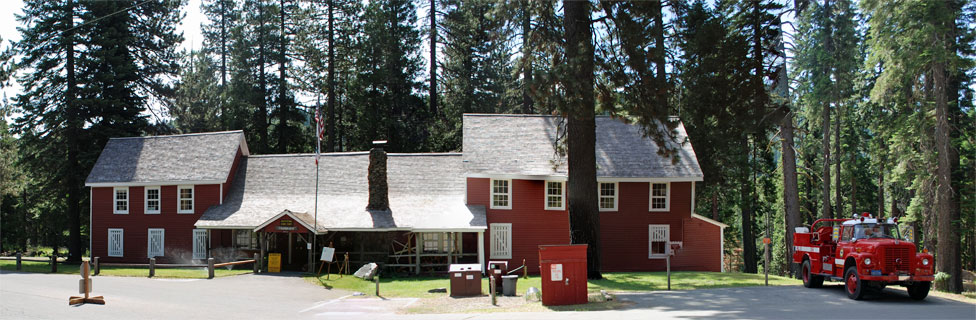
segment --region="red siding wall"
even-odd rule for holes
[[[692,182],[671,182],[669,212],[649,212],[649,182],[619,182],[618,211],[600,212],[602,256],[603,272],[665,270],[665,260],[648,259],[648,224],[670,224],[670,241],[683,241],[683,248],[673,260],[672,269],[681,270],[720,271],[721,232],[718,226],[691,217]],[[500,210],[490,209],[489,202],[490,194],[488,178],[468,178],[468,204],[484,205],[487,209],[487,223],[512,223],[513,255],[509,265],[519,265],[524,257],[530,273],[538,273],[538,244],[566,244],[570,242],[568,212],[544,210],[544,180],[512,180],[512,210]],[[486,260],[493,260],[490,256],[490,226],[485,235]]]
[[[490,255],[490,228],[486,230],[484,247],[486,262],[497,260],[508,261],[511,269],[521,265],[522,259],[526,259],[526,264],[530,273],[539,273],[538,245],[561,244],[570,244],[568,215],[567,211],[544,210],[544,181],[534,180],[512,180],[512,210],[491,209],[489,203],[490,194],[489,189],[490,180],[486,178],[468,178],[468,204],[479,205],[485,205],[487,212],[487,221],[489,225],[493,223],[512,223],[512,259],[508,260],[498,259],[492,259]]]
[[[129,214],[113,214],[113,187],[92,187],[92,237],[93,255],[100,257],[101,261],[112,262],[148,263],[147,250],[147,236],[149,228],[165,228],[164,241],[165,252],[163,257],[156,257],[159,263],[180,261],[180,257],[190,257],[192,253],[192,235],[193,225],[208,207],[219,204],[219,185],[195,185],[194,190],[194,214],[177,214],[177,185],[161,186],[161,214],[144,214],[144,187],[129,187]],[[123,228],[123,257],[109,257],[107,250],[108,228]]]

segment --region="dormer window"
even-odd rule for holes
[[[191,184],[190,186],[178,186],[178,213],[183,214],[190,214],[194,213],[194,188]]]
[[[115,187],[114,190],[114,203],[113,214],[129,214],[129,187]]]

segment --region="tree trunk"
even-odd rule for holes
[[[936,111],[935,141],[937,152],[937,186],[935,198],[936,206],[935,210],[938,214],[938,221],[936,267],[938,271],[948,273],[951,277],[945,290],[959,294],[962,290],[962,277],[960,253],[961,247],[960,231],[958,227],[959,217],[958,207],[954,206],[954,192],[952,187],[951,142],[949,130],[946,84],[947,79],[945,62],[939,61],[933,67],[934,92]],[[935,39],[945,44],[947,39]],[[945,37],[944,33],[935,37]]]
[[[437,57],[436,53],[437,43],[436,5],[436,0],[430,0],[430,61],[430,89],[429,87],[430,111],[432,116],[436,116],[438,112],[437,93]]]
[[[659,108],[665,115],[670,114],[670,108],[668,107],[669,89],[668,91],[665,63],[666,63],[665,42],[665,31],[663,19],[662,1],[658,0],[651,2],[654,18],[654,33],[655,39],[654,58],[654,62],[656,66],[656,83],[655,103],[659,104]]]
[[[585,1],[564,1],[565,45],[566,58],[571,70],[571,80],[566,83],[567,95],[571,101],[567,115],[568,138],[568,202],[571,242],[575,244],[588,244],[587,257],[588,279],[601,279],[599,224],[595,153],[595,103],[593,90],[594,86],[594,49],[592,39],[590,11],[590,3]]]
[[[831,161],[830,150],[830,112],[831,102],[823,103],[822,116],[822,129],[823,161],[823,188],[822,195],[823,201],[822,214],[822,218],[829,219],[833,218],[830,195],[831,188],[830,173],[830,165]],[[824,9],[826,13],[826,34],[825,49],[829,57],[833,50],[831,42],[831,10],[830,0],[824,0]],[[829,79],[831,74],[829,66],[824,66],[823,71],[823,76]]]
[[[752,200],[754,186],[750,185],[751,180],[748,173],[740,176],[740,190],[739,194],[741,213],[742,247],[744,268],[745,273],[758,273],[756,255],[756,249],[755,238],[753,228],[753,211]],[[749,142],[745,142],[745,145],[749,146]]]
[[[333,14],[334,0],[329,0],[328,7],[328,39],[329,43],[328,56],[328,73],[327,78],[328,86],[327,109],[327,119],[326,132],[327,136],[326,143],[326,152],[335,152],[336,130],[335,107],[336,98],[335,95],[335,82],[334,37],[334,18]]]
[[[284,0],[279,1],[280,9],[280,17],[279,24],[280,28],[279,69],[279,86],[278,103],[279,107],[278,114],[279,118],[278,129],[278,136],[277,151],[283,154],[288,152],[288,119],[290,111],[287,100],[286,63],[286,58],[287,38],[285,26],[285,5]]]
[[[718,216],[718,193],[717,188],[718,187],[714,188],[713,189],[711,200],[711,205],[712,219],[717,221],[721,221]]]
[[[842,104],[838,104],[835,119],[835,128],[834,133],[835,137],[834,141],[835,145],[834,161],[835,169],[835,181],[834,186],[836,210],[837,215],[841,217],[850,216],[850,213],[845,210],[842,194],[842,187],[841,167],[843,156],[842,150],[841,133],[842,112],[841,111],[843,107]]]
[[[262,141],[256,145],[258,152],[267,151],[270,145],[268,127],[269,129],[268,114],[266,58],[265,41],[266,41],[264,24],[265,20],[265,15],[264,0],[259,0],[257,3],[259,13],[258,18],[260,22],[257,27],[258,29],[258,48],[259,80],[259,86],[260,102],[257,114],[256,120],[258,128],[258,136]]]
[[[226,27],[226,0],[220,0],[220,24],[221,32],[220,30],[221,46],[221,89],[222,93],[226,85],[226,57],[227,53],[226,46],[227,42]]]
[[[793,123],[792,111],[786,110],[786,116],[781,120],[782,148],[784,207],[786,227],[786,235],[787,261],[791,261],[793,250],[793,237],[796,227],[800,226],[799,199],[796,166],[796,157],[794,147]],[[790,274],[793,275],[793,265],[790,269]]]
[[[67,187],[66,199],[67,203],[69,220],[69,237],[68,248],[69,252],[68,261],[73,262],[81,261],[82,252],[81,235],[81,225],[80,221],[81,211],[82,188],[79,174],[83,174],[79,162],[79,136],[82,125],[75,95],[76,84],[74,55],[73,22],[74,0],[66,0],[65,25],[65,30],[62,35],[65,47],[66,90],[65,96],[66,120],[67,152],[68,164],[66,181]]]
[[[528,3],[524,2],[522,4],[522,56],[522,70],[523,74],[522,95],[522,113],[527,114],[534,113],[533,102],[531,94],[531,88],[533,75],[530,37],[531,27],[531,12],[528,8]]]
[[[878,175],[878,197],[877,201],[878,203],[877,210],[879,216],[883,216],[885,211],[884,210],[885,199],[884,188],[884,182],[885,160],[887,159],[882,159],[880,163],[880,169]],[[892,212],[892,216],[894,217],[894,212]]]

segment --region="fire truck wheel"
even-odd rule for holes
[[[919,282],[912,285],[907,286],[907,290],[911,298],[915,300],[922,300],[926,298],[930,289],[931,282]]]
[[[864,285],[861,280],[857,272],[855,267],[851,266],[846,269],[845,274],[844,280],[846,293],[850,299],[859,300],[863,297],[864,293]]]
[[[803,281],[803,285],[807,288],[818,288],[822,286],[824,280],[823,276],[815,275],[811,273],[810,261],[808,259],[803,262],[801,269],[801,272]]]

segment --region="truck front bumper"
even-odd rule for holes
[[[923,276],[901,275],[874,275],[866,274],[861,277],[862,280],[871,281],[899,282],[929,282],[934,281],[934,276]]]

